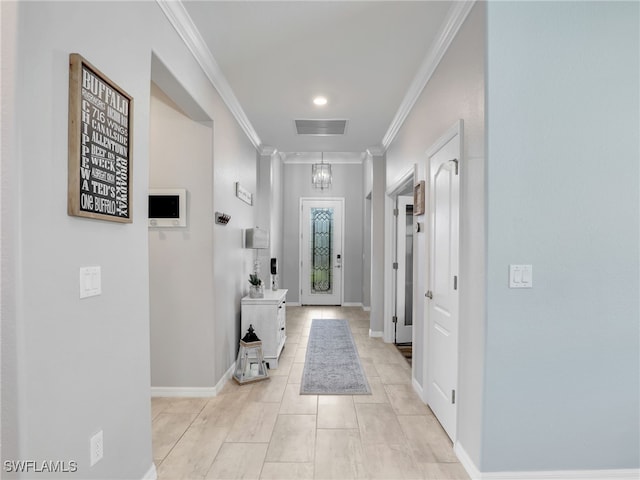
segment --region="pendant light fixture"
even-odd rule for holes
[[[321,156],[321,163],[313,164],[312,169],[312,184],[314,188],[322,189],[330,188],[332,181],[332,173],[330,164],[324,164],[323,153],[322,151]]]

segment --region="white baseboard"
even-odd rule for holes
[[[212,397],[216,396],[216,391],[215,387],[151,387],[151,397]]]
[[[213,397],[218,395],[228,380],[231,379],[235,368],[235,361],[233,363],[214,387],[151,387],[151,397]]]
[[[415,378],[412,377],[412,385],[414,390],[418,395],[421,400],[426,404],[426,398],[425,393],[423,388],[418,382]]]
[[[371,311],[371,307],[365,307],[362,303],[354,302],[345,302],[340,306],[347,307],[359,307],[361,308],[365,311]],[[297,302],[293,302],[287,301],[287,306],[296,307],[300,307],[301,303]]]
[[[383,332],[379,331],[374,331],[370,329],[369,330],[369,337],[374,338],[382,338],[383,336]]]
[[[456,442],[454,449],[456,455],[472,480],[602,480],[606,479],[633,480],[640,478],[640,469],[589,470],[534,471],[496,472],[480,472],[475,465],[459,442]]]
[[[640,476],[640,469],[618,469],[614,470],[603,470],[549,471],[506,472],[490,472],[482,473],[481,479],[484,480],[610,480],[614,479],[625,480],[637,480]]]
[[[151,467],[149,469],[142,478],[141,480],[157,480],[157,472],[156,468],[155,463],[152,463]]]
[[[454,452],[472,480],[478,480],[482,478],[481,472],[480,472],[463,447],[457,440],[454,445]]]

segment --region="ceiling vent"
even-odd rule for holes
[[[313,120],[299,119],[295,121],[296,133],[299,135],[313,135],[317,136],[338,135],[344,135],[346,130],[347,120],[342,119],[340,120]]]

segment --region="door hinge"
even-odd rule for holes
[[[392,266],[394,270],[396,270],[400,267],[399,266],[398,262],[394,262]]]
[[[459,175],[459,163],[458,159],[453,159],[450,161],[454,163],[454,171],[455,175]]]
[[[453,286],[454,290],[457,290],[458,286],[458,276],[454,276],[454,282]]]
[[[451,403],[454,404],[455,404],[455,394],[456,394],[455,390],[452,390],[451,397]]]
[[[398,321],[398,317],[394,315],[392,318],[392,322],[395,323],[399,322]]]
[[[399,214],[399,210],[398,208],[394,208],[393,213],[393,215],[397,217]]]
[[[426,292],[425,295],[426,298],[433,299],[433,295],[431,291],[430,290]]]

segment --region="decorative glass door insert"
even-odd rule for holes
[[[311,232],[310,237],[312,242],[311,249],[311,276],[310,281],[311,292],[315,294],[320,293],[331,294],[333,286],[332,261],[332,237],[334,213],[333,208],[311,208],[310,228]]]

